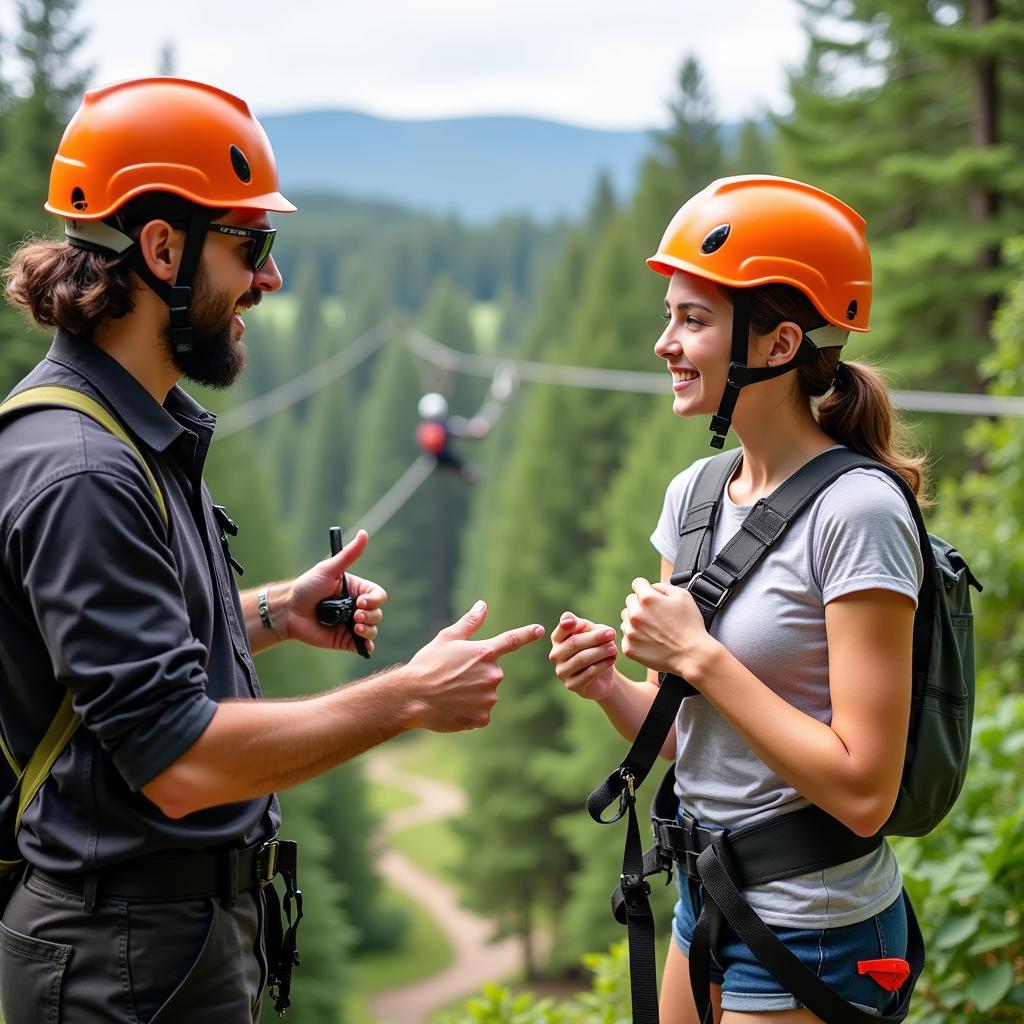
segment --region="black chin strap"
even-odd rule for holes
[[[198,266],[210,219],[209,211],[201,207],[195,207],[186,233],[185,245],[174,285],[169,285],[154,275],[148,266],[137,245],[131,250],[130,261],[132,268],[143,280],[169,307],[171,344],[177,354],[186,354],[192,350],[192,328],[189,310],[191,300],[193,279]]]
[[[776,367],[751,368],[747,364],[751,305],[749,293],[738,289],[735,294],[730,365],[727,380],[718,411],[711,419],[710,430],[714,435],[710,442],[712,448],[721,449],[730,428],[735,406],[742,388],[750,384],[774,378],[815,360],[819,357],[819,350],[805,335],[794,357],[786,363]]]

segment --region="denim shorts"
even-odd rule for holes
[[[901,895],[888,907],[875,916],[859,923],[826,929],[795,929],[770,927],[776,936],[811,970],[849,1002],[875,1014],[885,1013],[895,1006],[896,997],[869,977],[858,973],[857,961],[894,957],[905,958],[908,939],[906,910]],[[757,959],[732,929],[724,925],[718,954],[711,961],[710,982],[722,986],[722,1009],[749,1012],[797,1009],[803,1005],[781,985]],[[674,939],[688,957],[695,924],[694,903],[701,908],[703,889],[680,872],[680,897],[676,904],[673,926]]]

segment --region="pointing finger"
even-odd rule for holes
[[[496,657],[501,657],[517,650],[526,645],[534,642],[545,635],[545,629],[540,624],[532,624],[507,631],[485,642],[494,651]]]

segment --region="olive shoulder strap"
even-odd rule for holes
[[[169,522],[165,499],[152,471],[135,442],[109,411],[95,399],[71,388],[60,386],[40,386],[23,391],[0,403],[0,421],[8,414],[30,408],[61,407],[72,409],[87,415],[128,446],[138,460],[147,478],[165,524]],[[71,695],[68,691],[47,731],[24,769],[19,765],[6,744],[0,738],[0,747],[13,772],[19,777],[20,791],[15,829],[19,826],[23,814],[45,780],[57,758],[66,746],[80,723],[80,717],[73,711]]]

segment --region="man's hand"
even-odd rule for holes
[[[687,679],[688,666],[712,644],[717,644],[708,633],[701,614],[691,594],[685,589],[661,582],[652,584],[644,578],[636,578],[632,584],[632,593],[627,596],[621,616],[623,653],[632,660],[655,671],[672,673]]]
[[[414,712],[414,726],[437,732],[453,732],[482,727],[489,723],[492,710],[497,701],[497,688],[504,674],[497,660],[544,636],[544,627],[536,624],[511,629],[490,639],[474,640],[470,639],[483,624],[487,614],[487,605],[479,600],[468,613],[442,631],[413,657],[407,668],[414,673],[415,684],[419,690],[419,705]]]
[[[614,688],[614,669],[618,651],[615,641],[616,633],[610,627],[577,617],[573,612],[565,611],[551,636],[552,648],[549,657],[559,678],[564,682],[566,688],[585,698],[599,700],[607,698]]]
[[[338,596],[341,589],[341,577],[366,549],[369,537],[365,531],[359,531],[354,539],[337,554],[318,563],[305,573],[293,581],[286,611],[285,629],[287,637],[320,648],[355,651],[354,639],[347,625],[328,627],[318,621],[316,608],[320,601]],[[372,653],[379,625],[383,617],[382,607],[387,600],[387,593],[378,584],[347,573],[349,595],[355,602],[355,620],[352,625],[358,635],[366,641],[367,649]]]

